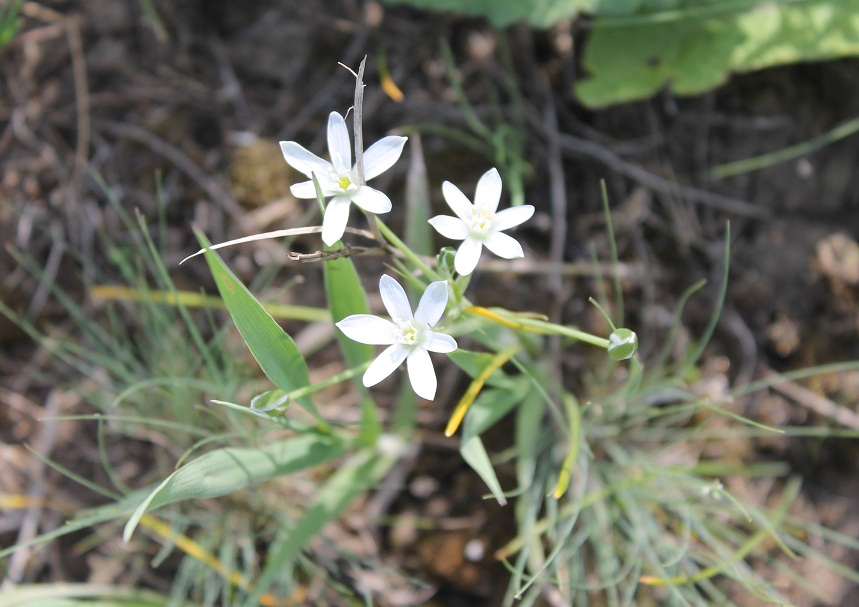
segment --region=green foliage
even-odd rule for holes
[[[238,329],[253,355],[268,378],[282,390],[289,391],[308,386],[310,382],[307,365],[292,339],[234,275],[214,251],[208,250],[205,255],[222,297]],[[309,397],[298,398],[298,402],[313,412],[313,407]],[[198,233],[201,243],[204,247],[209,245],[204,236]]]
[[[11,42],[20,30],[21,24],[19,17],[20,10],[25,0],[4,0],[3,4],[0,8],[0,51]]]
[[[591,17],[590,32],[583,48],[586,77],[578,83],[575,92],[582,104],[595,108],[646,98],[666,86],[679,95],[697,94],[721,85],[733,73],[746,72],[789,63],[830,59],[859,54],[859,0],[445,0],[385,0],[393,4],[406,4],[425,9],[456,12],[485,17],[499,28],[523,19],[533,26],[546,28],[563,19],[572,18],[581,13]]]
[[[859,54],[859,0],[810,0],[799,2],[732,2],[709,7],[685,1],[672,11],[654,11],[626,19],[596,18],[584,54],[584,66],[589,75],[576,87],[576,95],[586,106],[597,107],[648,97],[666,85],[679,95],[699,93],[724,83],[732,72],[746,72],[781,64],[826,59]]]

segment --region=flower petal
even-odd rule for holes
[[[324,243],[330,246],[336,243],[342,236],[345,230],[348,221],[350,202],[348,198],[338,196],[334,196],[326,207],[323,219],[322,233],[321,236]]]
[[[502,231],[521,224],[530,219],[533,215],[535,210],[532,205],[521,205],[523,206],[513,207],[497,212],[493,221],[492,226],[495,231]]]
[[[490,235],[484,242],[488,249],[500,257],[507,259],[519,258],[524,257],[524,252],[521,245],[517,240],[506,234],[497,232]]]
[[[444,237],[454,240],[463,240],[468,237],[470,232],[468,227],[465,222],[458,218],[445,215],[439,215],[428,220],[431,225]]]
[[[281,141],[280,144],[283,156],[287,163],[294,168],[308,177],[311,177],[311,173],[316,173],[319,180],[322,181],[334,167],[330,163],[310,152],[300,145],[295,142],[289,141]]]
[[[395,321],[400,320],[412,320],[413,318],[411,307],[405,292],[399,283],[388,275],[383,275],[380,279],[380,292],[382,300],[388,313]]]
[[[381,139],[368,148],[364,153],[364,164],[365,180],[369,180],[377,176],[391,167],[398,160],[402,153],[407,137],[393,136],[388,136]]]
[[[446,281],[437,281],[432,283],[427,287],[422,296],[415,312],[414,317],[416,324],[422,328],[425,325],[433,326],[439,321],[445,310],[448,300],[448,289]]]
[[[412,386],[417,395],[427,400],[433,400],[437,387],[437,381],[433,366],[428,352],[424,349],[419,347],[414,347],[406,359],[409,378]]]
[[[466,223],[470,223],[471,219],[471,213],[474,206],[462,192],[459,188],[450,182],[445,181],[442,186],[442,192],[447,203],[457,216]]]
[[[390,345],[396,343],[396,325],[392,321],[368,314],[355,314],[347,317],[335,324],[348,338],[361,343],[375,345]]]
[[[387,195],[380,191],[371,187],[365,185],[359,187],[356,191],[351,194],[353,202],[365,211],[376,214],[386,213],[391,210],[392,204]]]
[[[312,180],[292,185],[290,188],[291,193],[297,198],[304,199],[316,199],[316,189]],[[319,183],[323,193],[323,197],[329,197],[338,193],[338,189],[331,186],[330,181],[326,179],[324,179]],[[316,179],[320,179],[318,175]]]
[[[427,332],[421,344],[421,347],[431,352],[444,353],[449,353],[455,351],[458,347],[457,342],[451,336],[438,332]]]
[[[481,255],[482,247],[482,243],[470,238],[465,239],[455,255],[454,264],[456,271],[463,276],[471,274],[475,268]]]
[[[335,172],[339,174],[348,172],[351,166],[351,144],[344,118],[338,112],[330,112],[329,117],[327,131],[328,149]]]
[[[500,175],[496,169],[492,168],[483,175],[478,182],[476,189],[474,205],[479,208],[484,208],[494,213],[498,206],[500,200],[502,188],[502,183]]]
[[[409,355],[411,348],[401,344],[394,344],[385,349],[373,362],[364,374],[362,381],[365,387],[370,387],[378,383],[390,375],[403,361]]]

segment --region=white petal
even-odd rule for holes
[[[445,199],[450,207],[459,218],[465,222],[470,223],[471,219],[471,213],[474,205],[468,199],[452,182],[445,181],[442,186],[442,191]]]
[[[365,211],[376,214],[386,213],[391,210],[392,204],[387,195],[380,191],[366,185],[360,187],[351,195],[353,202]]]
[[[479,208],[484,208],[494,213],[497,209],[501,194],[502,186],[502,181],[497,169],[492,168],[483,175],[478,182],[476,189],[474,205]]]
[[[329,116],[327,131],[327,135],[329,154],[336,173],[341,174],[348,171],[351,166],[351,144],[344,118],[338,112],[331,112]]]
[[[396,327],[393,322],[373,315],[365,314],[358,314],[349,316],[335,324],[347,337],[357,342],[374,345],[389,345],[396,342],[396,336],[394,332]]]
[[[428,220],[431,225],[444,237],[454,240],[464,240],[470,233],[468,226],[460,219],[455,217],[443,215],[439,215]]]
[[[317,178],[321,180],[333,168],[331,164],[310,152],[297,143],[290,141],[282,141],[280,144],[284,158],[288,164],[308,177],[313,173],[317,173]]]
[[[455,256],[454,263],[455,268],[458,273],[463,276],[471,274],[478,262],[482,249],[482,243],[468,237],[459,248]]]
[[[370,387],[378,383],[387,377],[400,365],[410,352],[411,348],[400,344],[394,344],[385,349],[372,363],[365,373],[362,380],[365,387]]]
[[[422,296],[414,315],[416,324],[421,327],[425,325],[434,326],[439,320],[443,314],[448,301],[448,289],[446,281],[437,281],[432,283],[427,287]]]
[[[410,382],[416,394],[422,398],[432,401],[436,393],[437,381],[433,366],[428,352],[424,348],[416,347],[409,354],[407,360],[407,366]]]
[[[496,213],[492,225],[493,229],[497,231],[502,231],[521,224],[532,217],[535,209],[532,205],[523,205],[516,207],[512,207]]]
[[[377,176],[391,167],[400,157],[407,138],[398,136],[388,136],[381,139],[368,148],[364,153],[364,164],[365,180],[369,180]]]
[[[386,309],[391,317],[395,320],[412,320],[413,318],[411,307],[406,294],[404,290],[397,281],[387,275],[383,275],[380,279],[380,291],[381,297]]]
[[[337,196],[332,199],[327,206],[323,218],[323,227],[321,236],[324,243],[330,246],[336,243],[342,236],[345,230],[348,221],[350,202],[348,198],[341,197]]]
[[[519,258],[524,257],[524,252],[519,242],[510,236],[501,232],[497,232],[490,235],[484,242],[485,246],[492,252],[500,257],[508,259]]]
[[[458,347],[457,342],[451,336],[438,332],[427,332],[420,346],[431,352],[444,353],[449,353],[455,351]]]
[[[316,190],[313,180],[292,185],[290,188],[291,193],[297,198],[304,199],[316,199]],[[338,191],[337,189],[331,186],[329,180],[324,180],[319,183],[323,193],[323,197],[329,197],[335,195]]]

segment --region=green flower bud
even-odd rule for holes
[[[437,256],[437,268],[440,278],[447,279],[445,280],[452,278],[455,272],[454,261],[456,253],[456,249],[448,246],[441,249]]]
[[[609,339],[608,353],[612,360],[616,361],[620,361],[628,359],[634,356],[638,347],[638,339],[636,333],[626,328],[619,328],[612,332]]]

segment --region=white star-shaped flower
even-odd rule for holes
[[[365,211],[376,214],[389,212],[392,206],[389,197],[382,192],[366,185],[358,185],[358,175],[357,166],[352,166],[350,137],[344,119],[338,112],[330,112],[327,130],[328,148],[331,162],[322,159],[295,142],[285,141],[280,142],[282,153],[288,164],[311,179],[291,186],[290,190],[296,198],[316,199],[316,190],[311,176],[315,174],[325,198],[333,197],[326,207],[322,228],[322,240],[328,245],[332,245],[342,237],[348,220],[350,203],[354,203]],[[381,139],[363,153],[365,180],[370,180],[388,169],[400,158],[407,137],[388,136]]]
[[[411,384],[418,396],[431,401],[434,397],[437,387],[436,375],[428,352],[448,353],[457,349],[457,342],[448,335],[432,330],[443,314],[448,301],[448,290],[446,281],[433,282],[425,289],[414,315],[405,292],[398,282],[386,274],[380,278],[380,293],[391,320],[368,314],[359,314],[346,317],[335,325],[348,337],[360,343],[389,346],[373,362],[363,375],[363,384],[368,388],[388,377],[405,359]]]
[[[455,256],[454,265],[457,272],[461,275],[469,275],[477,265],[484,245],[495,254],[506,259],[520,258],[525,255],[519,242],[502,231],[523,223],[533,215],[535,208],[531,205],[522,205],[497,212],[502,186],[500,175],[496,169],[492,168],[481,177],[476,188],[474,205],[455,185],[447,181],[443,183],[442,191],[446,201],[457,217],[441,215],[432,218],[428,221],[439,233],[450,239],[463,241]]]

